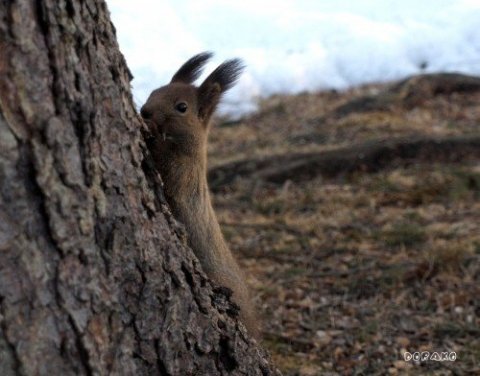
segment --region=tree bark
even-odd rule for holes
[[[141,136],[141,123],[135,111],[129,87],[131,76],[120,52],[104,0],[13,0],[0,2],[0,375],[24,374],[29,375],[117,374],[206,375],[226,374],[263,375],[277,373],[268,363],[267,356],[246,333],[235,317],[236,309],[222,288],[212,287],[184,240],[182,228],[172,217],[162,195],[160,178],[153,169]]]

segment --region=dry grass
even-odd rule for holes
[[[386,170],[375,174],[356,174],[336,180],[326,180],[321,177],[301,183],[268,184],[243,178],[214,196],[214,204],[228,242],[248,274],[264,323],[265,345],[286,375],[357,374],[476,374],[480,369],[480,173],[478,164],[412,166],[407,168]],[[261,104],[261,111],[238,123],[220,126],[212,131],[210,148],[211,164],[216,165],[246,157],[311,150],[324,150],[365,140],[396,135],[455,135],[479,132],[480,94],[452,94],[430,98],[417,107],[406,109],[401,104],[387,111],[348,115],[344,118],[333,118],[328,115],[339,105],[364,94],[378,92],[382,86],[374,85],[340,93],[324,93],[272,98]],[[403,351],[456,351],[458,358],[456,362],[430,362],[417,365],[403,362]]]

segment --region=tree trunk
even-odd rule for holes
[[[134,108],[129,88],[130,74],[116,42],[115,31],[103,0],[9,0],[0,4],[0,375],[25,374],[29,375],[112,374],[210,375],[225,374],[261,375],[275,373],[265,355],[247,335],[235,316],[236,310],[222,288],[214,288],[201,270],[190,249],[186,247],[181,227],[173,219],[163,198],[159,177],[152,168],[141,135],[141,124]]]

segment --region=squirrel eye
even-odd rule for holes
[[[176,110],[182,113],[185,113],[188,107],[186,103],[185,102],[181,102],[177,104],[176,103],[175,108]]]

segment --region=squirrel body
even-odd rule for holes
[[[243,69],[241,61],[237,59],[226,61],[211,73],[198,88],[192,84],[198,78],[204,65],[211,57],[211,53],[201,53],[188,60],[175,74],[169,84],[153,91],[141,110],[141,114],[150,132],[147,144],[164,183],[165,195],[175,218],[185,225],[188,242],[209,278],[218,284],[229,288],[232,292],[232,299],[240,308],[239,318],[254,337],[258,337],[259,331],[245,279],[242,272],[224,239],[211,202],[207,179],[207,142],[211,116],[215,110],[222,96],[237,80]]]

